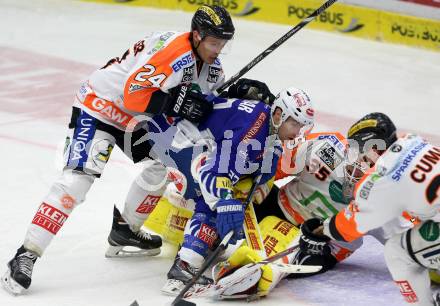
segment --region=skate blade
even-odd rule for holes
[[[26,289],[16,282],[10,275],[10,270],[8,270],[3,276],[1,279],[1,282],[4,289],[10,294],[14,296],[17,296],[23,293]]]
[[[252,294],[244,294],[224,295],[216,295],[213,297],[215,301],[216,300],[232,300],[243,299],[247,301],[247,302],[251,302],[259,299],[265,296],[269,293],[265,291],[264,292],[260,292]]]
[[[119,258],[138,257],[155,256],[160,254],[162,249],[158,248],[145,250],[147,249],[141,249],[133,247],[125,246],[115,246],[109,245],[109,246],[105,254],[106,259],[107,258]]]

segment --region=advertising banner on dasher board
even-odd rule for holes
[[[411,2],[424,5],[440,8],[440,0],[399,0],[402,1],[407,2]]]
[[[314,29],[340,33],[346,35],[382,41],[426,48],[440,52],[440,21],[407,16],[365,7],[344,4],[338,2],[325,11],[306,27],[310,29]],[[192,0],[133,0],[129,1],[119,0],[84,0],[82,1],[118,4],[133,6],[145,6],[170,9],[175,9],[193,12],[203,4],[224,6],[229,11],[233,17],[283,24],[294,26],[323,4],[324,0]]]

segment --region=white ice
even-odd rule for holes
[[[63,148],[67,122],[74,93],[82,79],[113,57],[119,56],[132,44],[152,30],[188,30],[191,14],[171,11],[85,3],[65,0],[0,0],[0,103],[1,216],[0,231],[3,235],[0,251],[0,263],[3,269],[21,243],[27,227],[39,203],[60,170],[60,156]],[[248,73],[247,77],[265,80],[275,92],[284,87],[293,85],[307,90],[314,100],[318,114],[317,130],[337,129],[343,132],[355,120],[370,111],[381,111],[390,115],[400,129],[418,132],[440,145],[440,127],[438,123],[440,90],[440,53],[357,39],[304,29]],[[116,149],[102,177],[92,188],[86,201],[72,215],[35,268],[31,290],[24,296],[12,297],[0,289],[0,305],[128,305],[136,299],[140,305],[168,305],[172,299],[159,294],[176,249],[168,245],[159,257],[145,259],[105,260],[106,239],[110,228],[113,203],[121,206],[130,183],[138,169]],[[335,270],[321,276],[305,280],[285,281],[267,298],[253,303],[257,305],[404,305],[398,290],[393,284],[384,264],[381,245],[368,239],[365,246]],[[223,57],[226,73],[232,75],[288,30],[287,26],[236,20],[237,33],[231,53]],[[233,304],[237,302],[218,302],[199,300],[198,305]]]

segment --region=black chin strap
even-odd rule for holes
[[[192,49],[197,58],[197,59],[201,59],[201,58],[197,50],[200,45],[201,41],[205,38],[203,38],[198,42],[197,47],[194,43],[193,33],[191,32],[189,37]]]

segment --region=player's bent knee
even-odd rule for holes
[[[137,185],[141,188],[148,191],[158,191],[162,190],[166,187],[167,183],[167,170],[165,166],[159,162],[154,160],[147,160],[143,169],[136,179]]]
[[[63,174],[52,186],[46,200],[47,201],[54,205],[59,206],[67,210],[71,210],[76,206],[84,202],[87,193],[94,182],[95,176],[78,171],[67,169],[63,171]]]

